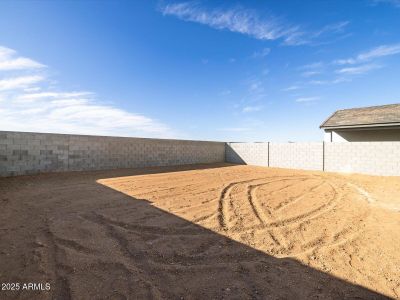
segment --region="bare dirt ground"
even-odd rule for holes
[[[346,175],[220,164],[212,165],[56,174],[0,179],[0,283],[51,283],[51,291],[0,291],[0,299],[245,299],[373,299],[400,298],[400,178]]]

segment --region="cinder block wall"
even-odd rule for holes
[[[297,169],[329,171],[334,172],[345,172],[387,176],[400,176],[400,142],[361,142],[339,143],[274,143],[227,143],[226,158],[227,162],[265,166]]]
[[[297,169],[312,170],[323,170],[323,143],[316,142],[314,143],[270,143],[270,149],[269,147],[270,155],[270,167],[276,167]]]
[[[225,162],[225,143],[219,142],[133,138],[93,136],[15,132],[0,132],[0,176],[9,176],[41,173],[46,172],[76,171],[155,166],[166,166],[203,163]]]
[[[325,171],[362,173],[375,175],[390,176],[400,176],[400,142],[353,142],[349,143],[325,143]]]
[[[227,143],[226,148],[226,161],[233,163],[253,165],[298,169],[319,170],[323,170],[323,143],[284,143],[264,142],[262,143]]]
[[[48,172],[76,171],[155,166],[166,166],[203,163],[227,162],[253,165],[299,169],[321,170],[337,172],[347,172],[389,176],[400,176],[400,142],[368,142],[332,143],[231,143],[200,141],[110,137],[37,133],[6,132],[0,132],[0,177]]]
[[[255,165],[262,166],[268,166],[268,143],[233,143],[226,143],[226,162],[241,164]]]

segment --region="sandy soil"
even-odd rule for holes
[[[0,283],[51,283],[51,291],[0,291],[0,299],[245,299],[373,299],[400,298],[400,178],[345,175],[245,166],[215,165],[56,174],[0,179]]]

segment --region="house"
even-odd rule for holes
[[[388,105],[376,106],[348,109],[338,110],[329,117],[320,127],[320,128],[324,130],[324,141],[329,142],[347,142],[392,141],[400,141],[400,104],[392,104]]]

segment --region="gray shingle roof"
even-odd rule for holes
[[[319,128],[352,126],[356,127],[358,125],[364,125],[368,126],[379,125],[381,126],[387,124],[387,126],[398,124],[400,124],[400,104],[392,104],[388,105],[377,106],[358,108],[339,110],[332,114]]]

